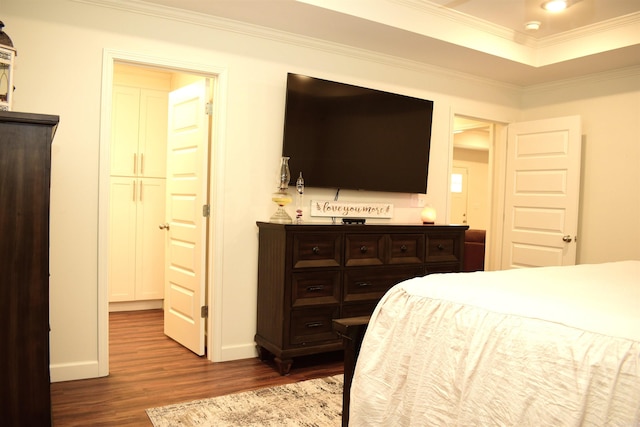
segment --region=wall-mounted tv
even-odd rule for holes
[[[302,171],[306,186],[311,187],[409,193],[425,193],[427,186],[433,107],[433,101],[290,73],[287,78],[283,146],[282,155],[290,157],[289,162],[293,184]]]

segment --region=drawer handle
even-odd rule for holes
[[[365,253],[369,250],[368,249],[367,247],[363,245],[363,246],[360,247],[360,252],[364,254]]]
[[[359,282],[357,285],[358,287],[363,288],[368,287],[372,287],[373,285],[372,283],[366,282]]]
[[[400,248],[401,252],[406,252],[408,248],[407,247],[406,245],[402,245]]]
[[[442,244],[438,244],[437,247],[437,249],[441,251],[445,249],[445,248]]]
[[[323,326],[323,322],[309,322],[311,323],[307,323],[306,326],[308,328],[317,328]]]
[[[324,290],[324,286],[320,285],[317,285],[313,286],[309,286],[306,288],[308,292],[316,292]]]
[[[318,246],[314,246],[312,249],[312,252],[317,255],[318,254],[320,253],[320,248]]]

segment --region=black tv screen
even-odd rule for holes
[[[426,193],[433,108],[432,101],[290,73],[287,78],[284,130],[282,155],[289,157],[292,185],[302,171],[306,186],[311,187],[409,193]]]

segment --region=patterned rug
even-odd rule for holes
[[[322,427],[336,427],[341,425],[343,374],[336,376],[310,380],[279,386],[167,406],[147,409],[147,414],[155,427],[215,426],[216,427],[235,426]]]

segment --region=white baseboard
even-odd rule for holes
[[[221,359],[215,362],[219,362],[237,360],[257,357],[258,355],[255,343],[251,344],[247,344],[234,346],[223,347],[221,353]]]
[[[100,376],[99,372],[98,361],[91,361],[77,362],[66,364],[50,364],[50,374],[51,382],[58,382],[75,380],[92,378],[96,378]]]
[[[161,309],[163,308],[163,300],[146,300],[142,301],[134,301],[112,302],[109,303],[109,312],[134,311],[142,310]]]

